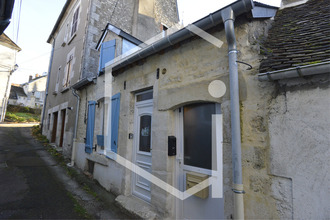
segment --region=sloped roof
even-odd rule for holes
[[[9,98],[12,99],[18,99],[18,96],[24,97],[28,97],[27,96],[25,93],[23,88],[21,87],[12,85],[11,87],[10,94]]]
[[[18,52],[21,51],[21,48],[16,44],[4,33],[0,35],[0,44],[12,49],[18,51]]]
[[[52,39],[52,38],[59,27],[61,22],[65,15],[65,13],[69,7],[69,6],[72,1],[73,0],[67,0],[64,6],[63,7],[61,12],[55,24],[49,37],[47,41],[47,43],[50,43]]]
[[[45,77],[47,77],[47,75],[43,75],[39,76],[33,79],[32,80],[22,84],[20,85],[23,86],[29,84],[36,81]]]
[[[262,53],[267,57],[261,63],[259,73],[280,70],[298,66],[324,62],[330,60],[330,5],[328,0],[311,0],[304,4],[290,8],[286,8],[277,12],[273,25],[269,31],[268,37],[262,46]]]

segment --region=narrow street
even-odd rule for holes
[[[23,125],[6,125],[0,124],[0,215],[0,219],[25,219],[29,218],[38,219],[80,219],[86,217],[77,211],[77,205],[72,196],[78,194],[84,200],[87,206],[91,202],[94,213],[88,216],[95,218],[126,218],[126,216],[116,210],[110,211],[98,210],[105,207],[94,202],[95,198],[90,195],[85,195],[86,193],[74,182],[64,174],[59,174],[54,171],[62,168],[51,158],[49,154],[41,144],[34,140],[31,134],[31,127],[27,127]],[[74,192],[68,192],[68,186],[72,188]],[[58,175],[62,175],[61,179]]]

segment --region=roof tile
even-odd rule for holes
[[[273,25],[269,31],[268,37],[262,46],[263,48],[264,54],[267,58],[263,60],[260,65],[260,72],[267,72],[306,64],[313,62],[320,62],[330,59],[330,22],[330,5],[328,0],[311,0],[304,4],[290,8],[286,8],[277,12]]]

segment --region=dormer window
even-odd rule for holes
[[[125,39],[123,39],[122,42],[122,54],[124,55],[128,52],[132,53],[137,51],[140,48],[138,47],[137,46],[137,45]]]

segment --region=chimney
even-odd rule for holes
[[[29,77],[29,82],[31,82],[33,78],[33,76],[31,74]]]
[[[39,76],[39,74],[35,74],[35,78],[38,78]]]

